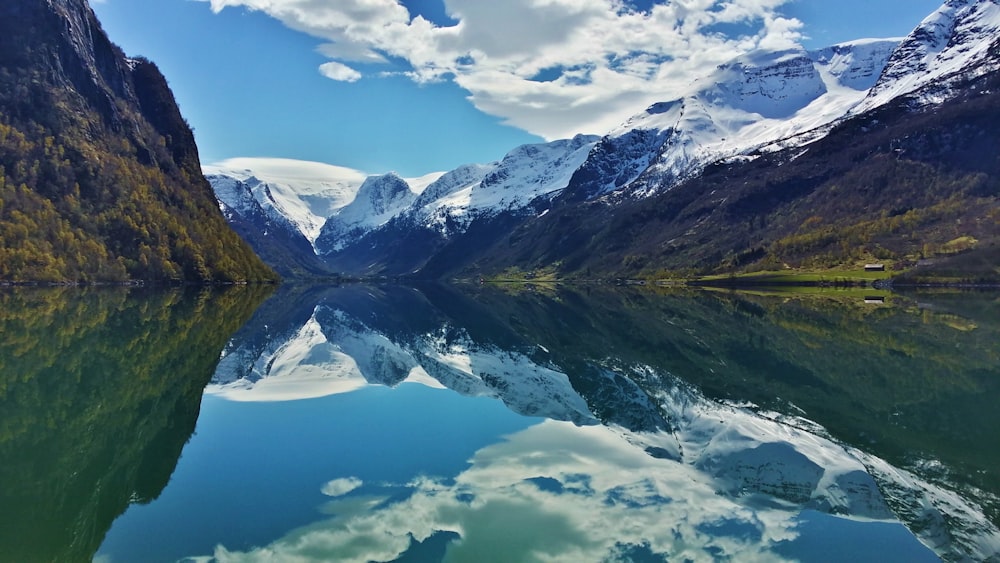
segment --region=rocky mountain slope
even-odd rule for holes
[[[276,276],[227,225],[201,169],[192,131],[181,116],[164,77],[153,63],[141,58],[129,59],[107,38],[86,0],[10,0],[0,5],[0,261],[0,282],[119,282],[131,280],[220,282],[276,280]]]

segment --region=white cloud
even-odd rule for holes
[[[676,0],[658,3],[645,13],[632,10],[621,0],[506,0],[498,3],[479,0],[444,0],[448,13],[459,24],[448,27],[437,26],[421,17],[411,18],[407,8],[395,0],[343,0],[335,3],[316,0],[208,0],[215,12],[234,5],[262,11],[290,27],[323,40],[317,51],[333,60],[322,65],[320,71],[334,80],[355,81],[363,76],[356,65],[403,61],[406,75],[418,82],[451,80],[470,93],[469,99],[479,110],[501,117],[508,123],[549,139],[568,137],[579,132],[603,133],[652,102],[675,98],[694,79],[739,54],[757,48],[783,48],[795,44],[800,38],[801,21],[781,17],[777,10],[790,0]],[[742,24],[752,31],[741,37],[728,37],[713,30],[717,24]],[[537,80],[544,70],[548,81]]]
[[[319,68],[321,74],[333,80],[347,82],[354,82],[362,78],[361,73],[354,69],[336,61],[333,61],[322,64]]]

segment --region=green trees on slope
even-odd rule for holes
[[[274,280],[278,278],[228,226],[202,173],[193,134],[181,116],[164,77],[154,64],[144,59],[126,60],[118,48],[110,44],[86,3],[77,8],[92,27],[90,36],[78,37],[53,22],[63,15],[45,11],[56,8],[26,4],[18,9],[23,22],[0,21],[0,128],[0,283],[33,281],[78,283],[139,281],[215,283]],[[79,47],[80,40],[93,41],[93,45]]]

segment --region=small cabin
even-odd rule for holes
[[[865,272],[885,272],[885,264],[865,264]]]
[[[867,296],[863,299],[865,304],[885,304],[885,297],[881,296]]]

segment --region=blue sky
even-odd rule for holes
[[[782,48],[798,43],[810,49],[857,38],[903,36],[941,4],[941,0],[630,0],[403,0],[105,0],[92,3],[107,33],[130,55],[143,55],[155,61],[163,71],[196,135],[204,164],[235,157],[275,157],[319,161],[376,173],[395,171],[407,177],[500,158],[516,145],[586,133],[602,134],[654,101],[669,99],[700,73],[751,48]]]

